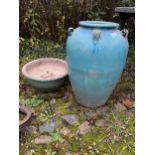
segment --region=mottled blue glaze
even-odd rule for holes
[[[79,103],[87,107],[96,107],[104,104],[107,100],[111,94],[116,85],[120,78],[122,72],[125,65],[126,60],[128,51],[128,42],[127,38],[123,36],[121,31],[118,30],[118,24],[109,22],[96,22],[84,21],[79,23],[80,26],[73,31],[68,37],[67,42],[67,58],[69,73],[69,78],[76,98]]]

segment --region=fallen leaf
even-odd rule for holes
[[[123,101],[123,105],[130,109],[134,106],[132,105],[134,105],[132,100],[127,99]]]

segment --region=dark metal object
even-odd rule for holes
[[[24,106],[20,105],[19,106],[19,113],[21,113],[25,115],[24,119],[19,122],[19,131],[22,131],[25,127],[30,125],[32,118],[32,112]]]
[[[120,29],[122,30],[124,28],[127,17],[135,17],[135,7],[116,7],[115,10],[115,12],[119,13],[120,19]]]

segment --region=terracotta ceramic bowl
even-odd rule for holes
[[[19,113],[23,115],[23,119],[21,120],[20,120],[19,125],[19,129],[21,132],[24,128],[25,130],[25,127],[29,126],[31,122],[32,115],[31,111],[24,106],[20,105],[19,106]]]
[[[68,73],[67,64],[65,60],[54,58],[42,58],[30,62],[25,65],[24,66],[22,70],[23,74],[27,80],[34,88],[47,92],[52,90],[56,90],[61,86],[63,85],[67,77]]]

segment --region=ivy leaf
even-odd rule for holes
[[[38,99],[36,96],[31,99],[27,99],[24,101],[24,105],[28,107],[35,107],[41,104],[43,101],[42,99]]]
[[[64,140],[58,132],[53,132],[55,133],[50,133],[52,140],[52,141],[56,142],[54,141],[59,141],[61,144],[62,142],[63,144]]]

